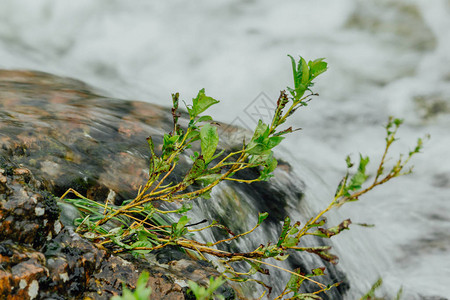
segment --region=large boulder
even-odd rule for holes
[[[190,279],[204,284],[210,275],[219,275],[211,265],[196,261],[170,248],[155,254],[156,262],[124,255],[115,257],[103,248],[84,239],[75,233],[68,220],[61,220],[58,198],[70,187],[92,199],[104,202],[107,198],[117,204],[134,197],[138,189],[148,179],[149,152],[146,138],[151,135],[157,146],[161,144],[163,134],[172,130],[172,116],[169,109],[143,102],[119,100],[100,96],[91,88],[82,82],[38,72],[0,71],[0,299],[37,299],[48,297],[55,299],[78,298],[106,299],[121,292],[122,283],[134,288],[139,273],[144,269],[150,272],[149,284],[153,289],[152,299],[183,299],[186,294],[186,281]],[[289,164],[281,163],[273,180],[252,185],[231,183],[224,185],[213,195],[212,206],[197,203],[207,219],[224,221],[233,231],[243,231],[255,225],[249,215],[268,211],[270,216],[263,229],[271,240],[275,239],[273,227],[288,214],[291,199],[301,200],[303,183],[291,172]],[[335,267],[329,266],[328,282],[345,281],[345,276]],[[290,260],[290,268],[302,267],[307,271],[308,265],[298,257]],[[240,129],[222,125],[219,129],[230,138]],[[240,141],[229,138],[221,141],[222,147],[234,148]],[[348,287],[343,283],[332,298],[338,300]],[[231,299],[235,297],[235,292],[226,285],[222,291]],[[174,172],[172,180],[182,177],[182,167],[180,172]],[[241,176],[252,178],[255,174],[249,172]],[[187,166],[187,159],[182,158],[179,164]],[[182,114],[181,125],[186,124],[186,119]],[[256,240],[252,243],[257,246],[261,241]],[[65,208],[65,219],[69,215]],[[215,232],[211,238],[221,233]]]

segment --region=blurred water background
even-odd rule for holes
[[[262,92],[275,100],[280,90],[291,84],[290,62],[285,54],[301,55],[310,60],[324,56],[329,63],[329,70],[318,79],[315,89],[321,95],[299,113],[290,124],[304,129],[287,139],[285,146],[278,154],[293,164],[296,171],[305,181],[312,206],[317,210],[326,205],[345,170],[344,157],[350,153],[355,159],[359,152],[370,155],[373,162],[380,158],[384,145],[384,125],[389,115],[406,119],[392,157],[411,149],[418,138],[431,133],[431,140],[426,143],[424,153],[414,158],[415,173],[396,180],[338,211],[330,220],[337,221],[349,217],[355,222],[375,224],[374,228],[353,227],[336,238],[335,250],[341,258],[340,265],[350,278],[352,289],[347,299],[353,299],[363,294],[380,275],[384,280],[383,292],[393,295],[403,285],[405,299],[438,299],[430,296],[450,297],[450,0],[355,0],[325,1],[288,0],[277,3],[269,0],[157,1],[80,0],[76,1],[36,0],[0,0],[0,68],[38,70],[79,79],[101,89],[105,94],[121,98],[140,100],[170,106],[170,93],[178,91],[184,99],[191,99],[201,87],[222,103],[211,112],[216,119],[232,123],[237,116],[249,126],[253,126],[245,111]]]

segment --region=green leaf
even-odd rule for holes
[[[305,92],[307,88],[310,84],[310,77],[308,65],[305,60],[301,56],[297,65],[293,57],[289,55],[291,59],[293,71],[295,89],[289,88],[288,89],[293,97],[294,103],[299,101]]]
[[[249,143],[247,148],[246,151],[248,154],[255,155],[260,155],[264,153],[267,149],[265,144],[252,141],[252,142]]]
[[[300,57],[299,66],[299,70],[301,70],[302,71],[298,73],[301,74],[301,82],[305,87],[309,85],[310,77],[308,65],[305,60],[304,58]]]
[[[277,247],[280,247],[282,243],[285,239],[287,235],[287,233],[290,227],[290,223],[291,221],[289,217],[287,215],[286,218],[285,217],[281,233],[277,243]]]
[[[217,180],[222,177],[222,174],[207,174],[209,175],[204,175],[197,178],[196,181],[198,181],[204,185],[204,186],[208,186],[209,185]]]
[[[316,221],[315,223],[311,224],[308,225],[308,229],[312,228],[313,227],[318,227],[323,225],[327,222],[326,221],[325,219],[321,219],[320,221]]]
[[[168,134],[164,134],[163,141],[163,145],[162,149],[164,154],[167,155],[168,155],[175,149],[176,143],[179,140],[180,136],[178,135],[174,135],[172,136]]]
[[[192,120],[211,106],[215,104],[219,103],[219,101],[205,95],[205,89],[201,89],[198,94],[196,98],[193,99],[193,103],[191,108],[187,107],[190,118]]]
[[[294,235],[298,233],[299,231],[298,227],[297,227],[294,226],[290,229],[288,234],[290,235]]]
[[[300,99],[304,94],[307,88],[304,84],[299,83],[296,88],[295,91],[295,98],[296,102],[300,100]]]
[[[350,182],[347,188],[349,190],[356,190],[360,189],[363,183],[367,180],[368,176],[366,173],[366,166],[369,162],[369,157],[364,157],[360,154],[360,162],[359,164],[357,173],[352,176],[350,180]]]
[[[202,299],[202,295],[203,297],[206,293],[206,289],[204,287],[200,286],[196,283],[190,280],[189,279],[188,284],[191,290],[194,294],[197,300],[198,299]]]
[[[188,174],[186,175],[185,180],[185,181],[189,181],[194,180],[202,175],[203,175],[204,172],[206,168],[206,164],[205,161],[202,156],[200,156],[195,159],[193,164]]]
[[[209,284],[208,288],[206,289],[203,287],[194,282],[189,280],[188,283],[190,289],[195,296],[197,300],[219,299],[223,299],[225,298],[221,295],[215,295],[214,293],[219,287],[225,283],[225,280],[221,277],[213,278],[215,277],[210,277]]]
[[[200,122],[211,121],[214,119],[210,116],[208,115],[204,115],[206,116],[202,116],[199,118],[198,119],[196,122]]]
[[[318,247],[308,247],[299,249],[295,249],[295,250],[300,251],[306,251],[310,253],[313,253],[317,255],[323,259],[333,264],[337,264],[338,262],[338,257],[335,255],[328,252],[331,248],[330,246],[320,246]]]
[[[269,126],[266,124],[261,121],[263,120],[259,120],[258,123],[257,127],[256,127],[252,138],[250,142],[247,146],[246,148],[246,152],[253,155],[259,155],[263,153],[265,151],[269,149],[268,146],[269,138],[268,140],[269,132]],[[276,146],[277,139],[275,139],[271,142]]]
[[[268,142],[267,144],[267,148],[270,149],[274,148],[275,147],[279,144],[281,143],[281,142],[284,138],[285,137],[277,136],[272,136],[274,137],[270,137]]]
[[[277,160],[273,157],[273,153],[266,158],[266,163],[263,169],[260,172],[259,180],[265,181],[272,177],[273,176],[272,173],[275,169],[277,166]]]
[[[158,239],[157,235],[149,231],[144,228],[140,228],[139,230],[138,228],[138,240],[145,240],[149,239],[153,242],[157,242],[158,240]]]
[[[154,245],[148,240],[144,241],[137,241],[134,243],[130,245],[130,250],[131,248],[133,252],[141,254],[145,254],[150,253],[151,250],[134,250],[133,248],[141,247],[152,248]]]
[[[258,154],[253,154],[249,157],[248,161],[251,165],[256,166],[263,166],[267,164],[267,162],[266,161],[271,158],[271,155],[273,155],[271,150],[266,150],[262,151]]]
[[[312,79],[323,73],[327,70],[327,63],[323,61],[324,59],[325,58],[322,58],[311,61],[308,64],[310,68],[311,79]]]
[[[252,141],[256,140],[262,137],[262,141],[263,140],[268,137],[269,131],[269,126],[266,124],[261,120],[259,120],[256,128],[255,129],[254,134],[252,138]]]
[[[294,237],[292,237],[285,239],[285,241],[280,245],[283,247],[288,248],[293,247],[297,245],[299,241],[299,239]]]
[[[298,76],[297,75],[296,61],[295,60],[291,55],[288,55],[288,56],[291,60],[293,75],[294,83],[296,86],[296,80]]]
[[[200,131],[201,148],[203,157],[207,165],[208,162],[209,163],[217,148],[219,140],[219,138],[216,127],[211,125],[207,123],[203,125]]]
[[[280,136],[286,134],[294,132],[292,131],[300,130],[300,128],[293,130],[292,127],[290,127],[286,129],[281,131],[274,134],[274,136]]]
[[[347,168],[352,168],[354,164],[352,163],[351,158],[349,155],[346,157],[346,160]]]
[[[191,219],[186,216],[184,214],[179,220],[177,223],[173,223],[171,227],[172,231],[172,235],[171,233],[172,238],[178,238],[188,233],[187,227],[186,229],[185,226],[189,221]]]
[[[340,233],[341,231],[349,229],[349,225],[352,223],[350,219],[346,219],[348,220],[345,220],[338,225],[327,229],[322,228],[318,228],[318,230],[312,233],[314,235],[326,238],[329,238]]]
[[[208,290],[211,294],[216,290],[222,285],[226,282],[222,277],[219,277],[215,278],[211,276],[210,279],[210,283],[208,289]]]
[[[268,216],[269,214],[266,212],[262,213],[259,213],[258,218],[258,225],[262,223]]]
[[[375,296],[375,292],[380,286],[381,288],[382,282],[383,284],[382,278],[378,278],[378,280],[373,284],[371,288],[361,299],[362,300],[369,300],[374,298]]]
[[[397,293],[395,300],[400,300],[402,297],[403,291],[403,287],[400,287],[400,288]]]
[[[365,173],[366,167],[366,166],[369,162],[370,161],[369,157],[363,157],[361,154],[360,157],[360,163],[358,169],[360,171],[364,173]]]
[[[195,130],[191,130],[193,131],[190,131],[187,135],[185,140],[191,142],[193,142],[199,139],[200,138],[200,134],[199,131]]]
[[[190,220],[191,219],[186,216],[182,216],[177,223],[176,228],[178,230],[180,230],[184,228]]]
[[[323,267],[318,267],[320,268],[316,268],[312,270],[312,275],[315,276],[322,276],[326,274],[324,272],[325,268]]]
[[[303,278],[296,275],[292,274],[287,284],[286,283],[286,288],[293,292],[295,297],[297,295],[302,283],[304,279]],[[301,268],[298,268],[294,270],[294,272],[300,275],[303,275],[300,269]]]

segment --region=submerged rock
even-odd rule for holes
[[[151,135],[156,145],[161,145],[163,134],[172,130],[172,116],[169,109],[143,102],[118,100],[100,96],[91,88],[81,82],[44,73],[21,71],[0,71],[0,299],[39,299],[47,297],[53,299],[79,298],[106,299],[121,292],[122,283],[133,289],[142,270],[150,271],[149,285],[152,289],[152,299],[184,299],[186,295],[186,281],[190,279],[205,284],[210,275],[219,275],[213,267],[166,249],[170,252],[154,253],[155,259],[135,258],[129,255],[113,256],[105,249],[82,238],[70,227],[67,219],[62,222],[57,200],[69,187],[92,199],[104,202],[107,198],[117,204],[134,197],[138,189],[148,179],[149,152],[146,138]],[[288,164],[282,163],[274,180],[253,185],[230,183],[224,186],[227,191],[221,195],[213,195],[221,207],[215,210],[213,205],[208,207],[202,206],[208,219],[229,222],[226,218],[234,215],[242,221],[228,224],[235,231],[249,230],[248,215],[268,211],[271,215],[262,229],[270,232],[289,211],[289,199],[302,200],[302,183],[290,171]],[[345,276],[335,267],[329,266],[327,282],[345,281]],[[309,273],[307,264],[296,258],[290,261],[292,268],[300,267]],[[348,286],[343,284],[340,289],[329,293],[331,298],[340,299]],[[230,139],[221,141],[223,147],[233,147],[240,141]],[[235,292],[225,285],[229,300],[235,298]],[[221,125],[221,129],[231,133],[239,129]],[[172,180],[178,180],[183,174],[174,172]],[[180,165],[188,167],[187,162],[181,158]],[[255,174],[247,173],[241,175],[250,178]],[[64,218],[69,218],[69,210],[65,210]],[[187,120],[181,116],[181,124]]]

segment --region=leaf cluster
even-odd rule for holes
[[[324,60],[324,58],[320,58],[313,61],[306,62],[304,58],[300,57],[298,63],[292,56],[288,55],[291,59],[292,67],[294,82],[294,88],[288,88],[288,90],[291,94],[293,98],[294,102],[300,102],[305,92],[310,90],[313,85],[313,80],[319,75],[323,73],[327,70],[327,64]]]
[[[218,278],[210,277],[210,278],[208,287],[203,287],[192,281],[188,281],[188,284],[190,288],[190,290],[194,295],[196,298],[196,300],[202,300],[217,299],[222,300],[225,298],[221,295],[216,293],[216,290],[226,282],[223,278],[219,276]]]

